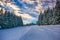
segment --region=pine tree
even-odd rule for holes
[[[39,15],[38,22],[36,22],[40,25],[43,25],[41,24],[46,25],[46,24],[49,25],[54,25],[52,24],[56,25],[54,24],[60,24],[60,1],[58,0],[57,0],[55,8],[54,7],[52,11],[48,6],[48,9],[44,11],[44,13]]]
[[[45,13],[40,13],[37,24],[40,25],[51,25],[53,21],[53,10],[48,7],[48,9],[43,12]]]
[[[42,12],[41,12],[38,18],[37,24],[40,25],[44,24],[43,23],[43,16]]]
[[[46,14],[47,16],[46,15],[47,20],[46,18],[47,22],[47,25],[52,25],[53,23],[51,22],[55,21],[53,19],[53,10],[48,7]]]
[[[58,0],[57,0],[55,8],[54,18],[55,20],[55,24],[60,24],[60,1]]]
[[[15,15],[14,13],[11,13],[7,11],[5,11],[4,15],[0,15],[0,26],[3,28],[8,28],[20,26],[23,26],[23,22],[21,16],[20,17]]]

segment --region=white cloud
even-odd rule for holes
[[[39,12],[41,8],[41,4],[40,1],[42,0],[34,0],[36,1],[32,0],[21,0],[23,1],[18,0],[19,2],[23,4],[26,9],[30,11],[35,11]],[[28,4],[35,5],[34,2],[37,2],[37,7],[36,5],[35,10],[34,8],[30,8],[26,6],[27,5],[23,3],[26,2]]]
[[[14,11],[17,16],[22,16],[24,24],[32,22],[34,20],[36,20],[40,12],[40,10],[42,10],[43,9],[42,5],[46,3],[43,2],[43,3],[40,1],[47,1],[45,0],[35,0],[37,1],[31,0],[16,0],[21,3],[22,3],[25,9],[18,8],[20,7],[14,4],[10,3],[5,4],[8,8],[9,6],[9,9],[13,11]],[[39,3],[34,7],[36,8],[30,8],[23,3],[26,2],[28,4],[32,4],[30,5],[34,4],[35,6],[34,2],[35,2]],[[53,5],[55,6],[55,1],[52,6],[52,3],[49,3],[49,5],[52,9]],[[43,8],[45,9],[46,9],[48,5]],[[53,0],[46,0],[51,2]],[[36,16],[36,18],[34,17],[32,16]],[[2,4],[3,6],[3,3]],[[14,10],[12,10],[12,9],[13,9]],[[24,11],[21,11],[22,10]],[[21,13],[22,13],[22,14],[21,15]]]

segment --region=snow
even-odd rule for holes
[[[27,26],[23,27],[18,27],[10,29],[8,29],[0,30],[0,40],[60,40],[60,25],[48,25],[40,26],[34,25],[36,26],[29,26],[25,27]]]

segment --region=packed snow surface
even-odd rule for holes
[[[0,30],[0,40],[60,40],[60,25],[48,25],[40,26],[34,25],[36,26],[31,26],[19,27],[8,29]]]

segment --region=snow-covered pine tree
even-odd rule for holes
[[[40,25],[43,25],[41,24],[46,25],[46,24],[49,25],[54,25],[52,24],[56,25],[54,24],[60,24],[60,0],[55,0],[57,1],[56,4],[55,8],[53,8],[53,10],[48,7],[48,9],[43,12],[45,13],[41,14],[41,12],[38,19],[38,22],[36,22]]]
[[[60,1],[59,0],[55,0],[58,2],[56,2],[55,11],[54,15],[55,23],[56,24],[60,24]]]
[[[37,23],[38,25],[42,25],[43,23],[43,17],[42,10],[39,15]]]
[[[37,24],[40,25],[51,25],[53,21],[53,10],[48,7],[48,9],[44,11],[44,13],[41,12],[39,16]]]
[[[20,17],[15,15],[14,13],[11,13],[7,11],[5,11],[4,15],[0,15],[0,24],[1,28],[8,28],[20,26],[23,26],[23,22],[21,16]]]
[[[48,7],[47,12],[43,14],[46,14],[47,25],[52,25],[53,23],[52,24],[53,20],[53,10]]]

